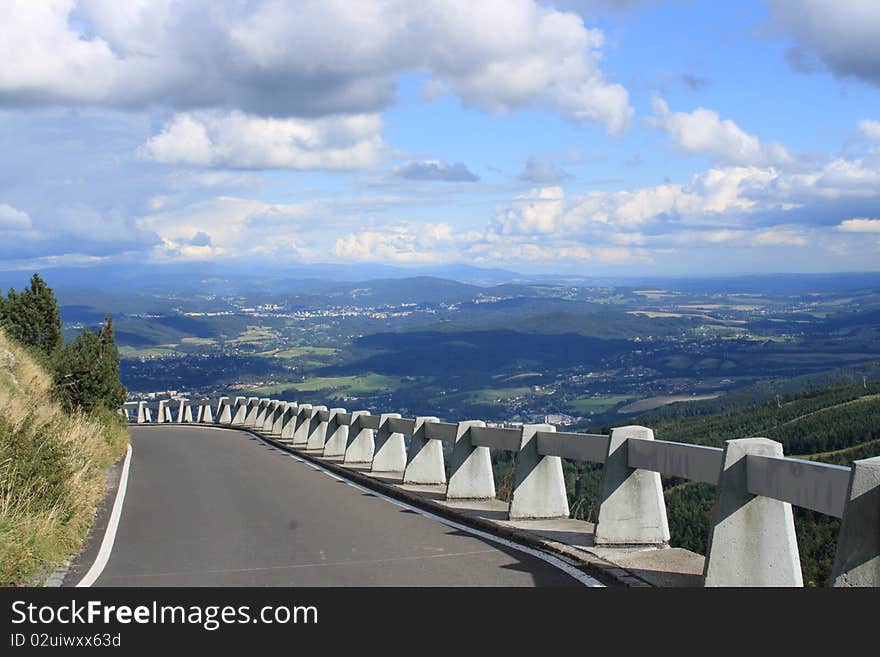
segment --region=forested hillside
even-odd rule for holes
[[[786,396],[773,396],[763,402],[717,414],[692,417],[642,417],[638,422],[654,428],[657,439],[721,446],[728,439],[755,436],[761,436],[782,442],[785,454],[848,466],[853,460],[880,455],[880,381],[867,381],[863,383],[833,386]],[[681,482],[669,479],[666,493],[673,544],[701,553],[705,552],[715,487],[704,484]],[[824,515],[795,508],[795,518],[805,584],[824,586],[833,562],[839,520]]]

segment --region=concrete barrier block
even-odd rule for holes
[[[212,410],[210,405],[203,405],[198,408],[196,421],[199,423],[213,423],[213,419]]]
[[[345,452],[348,441],[349,429],[348,425],[340,424],[337,418],[337,414],[346,414],[345,408],[332,408],[330,411],[330,418],[326,429],[325,442],[323,449],[322,456],[327,457],[344,457]]]
[[[391,418],[401,418],[401,414],[393,413],[383,413],[380,417],[380,427],[375,433],[375,451],[372,462],[371,471],[376,472],[401,472],[405,469],[407,460],[405,438],[403,433],[391,432],[386,421]]]
[[[407,463],[404,473],[403,484],[443,484],[447,483],[442,445],[441,441],[434,439],[428,439],[425,434],[425,424],[431,422],[439,422],[438,417],[428,416],[418,416],[416,420],[407,455]]]
[[[297,425],[299,414],[299,405],[295,402],[293,402],[288,404],[282,419],[282,429],[280,435],[280,440],[292,440]]]
[[[232,411],[232,418],[230,424],[236,426],[244,426],[249,406],[249,400],[247,398],[239,396],[235,398],[235,399]]]
[[[302,404],[298,406],[298,412],[296,426],[291,440],[294,446],[305,446],[308,441],[308,434],[310,429],[312,413],[312,404]]]
[[[279,436],[282,432],[283,426],[284,416],[290,403],[283,401],[279,401],[274,411],[273,415],[272,426],[270,432],[271,434]]]
[[[217,423],[222,424],[231,424],[232,420],[233,407],[229,397],[219,397],[217,404]]]
[[[374,430],[360,426],[357,417],[364,415],[370,415],[369,411],[363,410],[352,412],[352,425],[350,426],[347,444],[344,456],[344,464],[356,464],[371,463],[375,452],[375,434]]]
[[[193,423],[192,408],[185,403],[190,400],[187,399],[179,399],[179,404],[177,416],[177,423]]]
[[[256,401],[253,405],[249,405],[248,413],[245,422],[245,426],[251,427],[259,429],[262,425],[265,414],[265,408],[267,407],[270,400],[266,398],[256,398]]]
[[[173,423],[173,415],[170,406],[169,400],[161,400],[159,403],[157,417],[157,423]]]
[[[327,412],[327,407],[322,405],[312,406],[312,416],[310,420],[306,437],[306,441],[305,448],[311,449],[310,445],[315,445],[314,449],[322,449],[326,438],[327,422],[320,419],[319,414],[321,411]]]
[[[746,438],[726,442],[723,464],[712,514],[712,524],[705,563],[705,586],[738,587],[764,587],[768,586],[801,587],[803,583],[791,505],[771,498],[756,496],[748,492],[746,456],[752,454],[767,456],[783,456],[783,444],[764,438]]]
[[[137,412],[136,423],[140,424],[149,422],[152,420],[149,416],[149,409],[147,406],[147,402],[142,401],[138,403]]]
[[[458,422],[456,436],[451,457],[451,471],[449,476],[446,495],[447,499],[488,499],[495,498],[496,492],[489,448],[472,444],[469,429],[474,426],[482,427],[486,426],[484,421],[471,420]]]
[[[868,459],[858,460],[853,463],[846,505],[841,522],[836,555],[831,580],[835,587],[851,587],[855,586],[880,587],[880,456]]]
[[[569,517],[569,509],[561,461],[561,457],[540,455],[537,448],[537,438],[535,434],[539,431],[556,432],[555,426],[548,424],[529,424],[522,427],[520,446],[516,461],[513,490],[509,507],[509,519],[550,518]]]
[[[275,416],[275,411],[279,404],[279,400],[270,400],[264,414],[263,420],[260,426],[260,430],[265,433],[271,433],[274,424]]]
[[[644,545],[667,546],[670,538],[667,515],[660,474],[652,471],[631,468],[628,464],[628,439],[654,440],[654,434],[651,429],[639,426],[626,426],[613,429],[611,435],[603,471],[602,491],[594,540],[595,545]]]

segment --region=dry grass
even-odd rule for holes
[[[94,509],[104,494],[104,471],[124,452],[128,442],[128,428],[109,412],[101,412],[90,415],[66,414],[52,398],[52,384],[50,376],[26,350],[12,342],[0,331],[0,586],[20,585],[49,569],[79,549],[94,520]]]

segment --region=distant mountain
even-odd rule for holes
[[[376,264],[334,264],[330,263],[277,265],[248,260],[236,260],[215,263],[153,264],[121,263],[95,265],[88,267],[61,267],[41,269],[41,273],[49,284],[114,291],[157,293],[171,291],[208,293],[221,295],[263,292],[289,292],[305,286],[310,287],[319,282],[354,283],[379,279],[399,279],[426,276],[482,285],[493,285],[504,282],[527,280],[522,274],[500,269],[484,269],[467,265],[457,265],[425,267],[400,267]],[[26,285],[33,271],[28,270],[0,272],[0,288],[20,288]]]

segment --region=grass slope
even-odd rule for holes
[[[24,349],[0,333],[0,587],[28,584],[79,549],[93,522],[95,508],[104,493],[104,470],[123,454],[128,443],[128,429],[109,411],[89,415],[65,413],[52,399],[52,381],[45,369]]]

